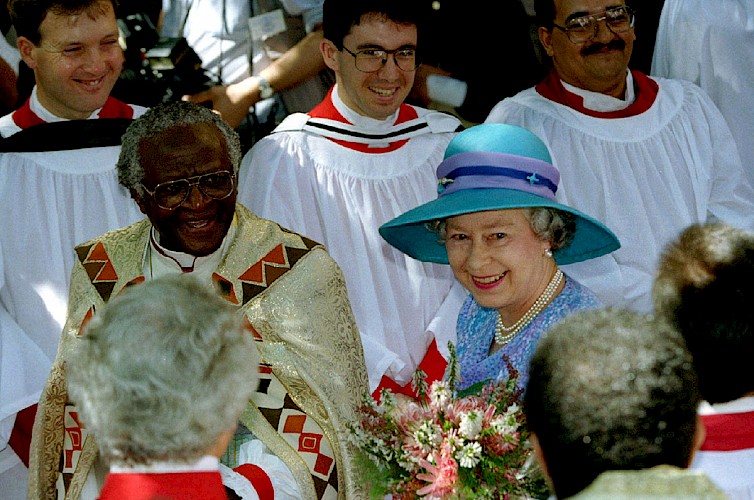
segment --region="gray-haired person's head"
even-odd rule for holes
[[[691,355],[679,333],[670,324],[633,312],[610,308],[574,313],[552,327],[538,345],[530,364],[530,377],[524,397],[524,408],[529,428],[536,436],[557,498],[566,498],[579,492],[604,471],[645,469],[664,464],[685,468],[689,465],[696,445],[697,408],[700,397]]]
[[[257,385],[259,356],[251,334],[244,328],[242,318],[235,307],[188,274],[154,280],[129,287],[98,311],[84,328],[84,333],[66,363],[68,389],[86,427],[92,432],[105,459],[119,463],[148,463],[155,460],[191,461],[207,453],[221,435],[235,429],[237,419]]]
[[[140,146],[144,139],[149,139],[168,129],[206,123],[216,127],[225,141],[229,159],[235,173],[238,173],[242,156],[240,141],[237,133],[216,113],[202,106],[183,101],[163,103],[151,108],[129,126],[122,138],[122,146],[119,158],[117,162],[118,176],[120,183],[128,189],[137,192],[140,196],[144,196],[144,189],[141,183],[146,173],[141,163]]]

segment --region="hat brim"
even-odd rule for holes
[[[487,188],[489,189],[467,189],[442,196],[407,212],[381,226],[379,232],[388,243],[410,256],[421,261],[448,264],[447,251],[438,233],[428,228],[426,223],[458,215],[483,211],[535,207],[549,207],[573,214],[576,218],[575,231],[569,244],[552,252],[559,266],[583,261],[604,255],[620,248],[620,241],[608,228],[598,221],[574,209],[543,197],[517,190]]]

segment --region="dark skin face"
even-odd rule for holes
[[[149,190],[161,183],[224,170],[233,171],[224,138],[221,133],[213,124],[205,123],[171,128],[149,138],[143,139],[138,148],[145,173],[143,183]],[[170,250],[182,252],[196,256],[206,256],[219,248],[231,224],[235,211],[236,189],[225,199],[215,200],[204,195],[196,186],[192,186],[189,195],[181,205],[171,211],[159,207],[149,194],[145,193],[143,197],[132,191],[132,195],[143,213],[148,217],[159,233],[161,245]]]

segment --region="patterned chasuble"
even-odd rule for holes
[[[302,410],[294,400],[286,387],[273,372],[272,366],[263,362],[259,366],[259,386],[250,403],[263,415],[271,429],[280,434],[288,445],[305,463],[309,470],[318,499],[327,500],[338,498],[338,476],[337,465],[331,441],[317,421]],[[293,267],[298,261],[319,244],[299,235],[306,249],[289,247],[281,243],[243,273],[238,279],[242,285],[241,304],[236,298],[233,283],[216,273],[212,276],[214,284],[222,297],[237,305],[243,305],[263,291]],[[75,470],[83,466],[88,471],[93,463],[95,445],[93,439],[87,439],[87,431],[81,423],[74,404],[67,402],[64,413],[65,432],[58,487],[66,492],[67,497]],[[105,303],[111,298],[118,280],[115,268],[102,242],[76,248],[77,255],[92,284]],[[145,281],[144,275],[127,282],[123,289]],[[260,344],[263,339],[247,320],[247,326]],[[80,331],[95,312],[93,306],[86,315]],[[89,457],[85,463],[79,463],[81,457]],[[248,410],[240,417],[243,424],[247,414]],[[78,485],[72,490],[79,490],[82,485]]]

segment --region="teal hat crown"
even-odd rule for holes
[[[505,124],[480,124],[458,133],[447,146],[443,162],[437,168],[438,198],[405,213],[380,227],[379,232],[388,243],[414,258],[426,262],[448,263],[447,252],[436,231],[429,228],[427,223],[458,215],[482,211],[537,207],[549,207],[573,214],[576,222],[573,236],[569,243],[553,252],[556,261],[561,265],[578,262],[604,255],[619,248],[620,244],[616,236],[600,222],[572,208],[557,202],[555,197],[560,179],[559,171],[553,166],[547,147],[535,134],[523,128]]]

